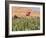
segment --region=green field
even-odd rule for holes
[[[38,17],[34,16],[36,17],[25,18],[27,17],[22,18],[24,17],[13,19],[12,20],[12,31],[27,31],[36,30],[40,30],[40,17]]]

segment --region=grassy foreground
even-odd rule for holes
[[[27,17],[23,18],[22,17],[20,18],[12,19],[12,31],[28,31],[35,30],[39,30],[40,28],[40,17],[35,17],[25,18]]]

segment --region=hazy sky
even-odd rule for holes
[[[32,11],[40,12],[40,8],[38,7],[14,7],[14,10],[23,10],[27,8],[28,9],[32,9]]]
[[[33,11],[37,11],[40,12],[40,8],[36,7],[31,7]]]

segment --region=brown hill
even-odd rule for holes
[[[30,16],[40,16],[40,12],[34,11],[30,8],[27,8],[23,7],[25,8],[19,7],[15,7],[17,8],[13,7],[12,11],[12,15],[14,18],[15,15],[19,17],[20,17],[24,16],[22,17],[26,16],[26,15],[29,11],[30,13],[31,11]]]

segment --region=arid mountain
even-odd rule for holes
[[[29,16],[40,16],[40,12],[34,11],[33,12],[32,8],[20,7],[13,7],[12,10],[12,14],[13,18],[15,15],[19,17],[24,16],[22,17],[26,16],[27,13],[28,15]],[[29,12],[30,12],[30,13],[29,14]]]

